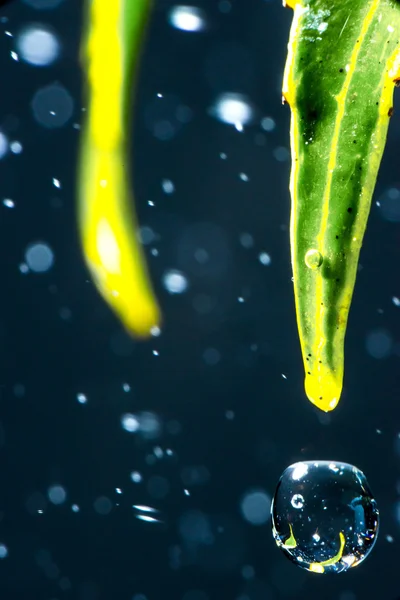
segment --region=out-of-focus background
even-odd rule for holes
[[[347,335],[345,385],[340,406],[329,416],[318,412],[305,398],[292,288],[289,249],[289,108],[281,104],[281,84],[292,12],[275,0],[195,0],[189,10],[169,0],[156,0],[143,57],[132,134],[132,171],[143,244],[165,318],[161,334],[142,344],[130,340],[97,293],[84,267],[77,238],[75,211],[75,172],[83,105],[79,49],[82,21],[82,0],[15,0],[0,11],[0,230],[1,234],[0,489],[0,597],[5,600],[278,600],[282,599],[393,600],[400,595],[398,564],[400,537],[400,173],[400,119],[395,108],[364,245]],[[272,541],[269,506],[281,473],[292,462],[314,459],[344,460],[365,472],[381,510],[380,539],[367,561],[344,575],[309,574],[290,563]]]

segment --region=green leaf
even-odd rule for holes
[[[394,0],[312,0],[300,2],[291,0],[286,3],[294,9],[283,87],[283,97],[290,105],[292,113],[291,126],[292,166],[290,188],[292,201],[291,220],[291,252],[297,320],[305,371],[305,388],[307,396],[316,406],[325,411],[333,410],[340,399],[344,367],[344,341],[360,251],[370,209],[371,200],[386,139],[392,109],[394,85],[399,77],[400,53],[400,3]]]

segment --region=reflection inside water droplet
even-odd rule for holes
[[[317,269],[322,265],[323,259],[322,255],[318,250],[314,249],[309,249],[306,253],[305,258],[305,262],[307,267],[313,270]]]

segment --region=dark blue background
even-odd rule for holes
[[[345,386],[340,406],[330,416],[323,416],[304,398],[302,365],[295,319],[289,252],[289,161],[276,161],[273,149],[289,146],[289,107],[281,105],[281,83],[292,11],[283,9],[277,0],[232,0],[232,9],[224,15],[214,0],[197,0],[208,16],[209,29],[196,34],[173,29],[166,20],[171,0],[156,1],[141,69],[134,125],[132,169],[140,224],[151,227],[160,237],[147,250],[151,274],[165,315],[162,336],[143,343],[132,342],[97,294],[82,261],[76,230],[75,177],[79,132],[72,124],[82,122],[81,73],[78,54],[81,26],[81,0],[65,0],[54,10],[38,11],[18,0],[1,10],[9,21],[0,24],[0,128],[24,146],[21,155],[8,154],[0,163],[0,198],[13,198],[15,209],[0,208],[1,271],[0,316],[0,540],[10,552],[0,563],[0,596],[8,600],[30,599],[129,600],[142,593],[147,600],[279,600],[285,598],[343,600],[367,598],[392,600],[400,594],[398,567],[400,531],[396,516],[399,486],[400,378],[400,310],[391,299],[399,295],[400,225],[383,219],[374,201],[399,181],[400,118],[395,110],[371,212],[347,334]],[[274,545],[269,522],[257,528],[243,519],[240,508],[243,495],[257,487],[272,495],[283,469],[300,459],[333,459],[353,463],[365,472],[382,512],[380,537],[368,561],[344,575],[321,576],[304,572],[290,563]],[[53,26],[62,44],[62,55],[51,67],[39,68],[12,60],[13,41],[4,31],[16,32],[33,21]],[[241,132],[209,115],[209,109],[218,94],[227,91],[248,94],[261,116],[272,116],[277,126],[270,134],[262,131],[259,118]],[[59,81],[75,99],[74,115],[62,129],[45,129],[34,120],[30,104],[36,89]],[[152,109],[158,92],[192,109],[192,118],[167,141],[152,135]],[[44,239],[54,251],[55,266],[46,274],[21,274],[19,267],[29,243]],[[180,522],[189,511],[201,511],[214,532],[214,541],[190,548],[180,534]],[[151,441],[122,430],[122,413],[155,412],[161,425],[160,435]],[[368,333],[383,327],[394,341],[390,355],[380,361],[368,354],[365,341]],[[185,294],[173,297],[162,287],[162,274],[171,267],[184,271],[191,285]],[[181,477],[184,467],[205,466],[210,476],[203,486],[186,486]],[[141,522],[135,518],[134,503],[156,506],[161,523]],[[165,498],[154,500],[147,484],[155,474],[166,478],[171,488]],[[60,506],[47,501],[47,489],[56,482],[64,486],[68,499]],[[202,270],[192,257],[195,248],[210,245],[210,266]],[[114,509],[102,517],[92,505],[101,495],[110,498]],[[201,293],[209,298],[211,310],[202,315],[193,307]],[[202,356],[209,347],[221,353],[218,364],[208,365]],[[216,226],[214,243],[204,237],[199,222]],[[254,246],[246,250],[239,240],[244,231],[254,236]],[[175,193],[166,196],[160,183],[166,178],[174,181]],[[254,578],[246,581],[241,573],[244,565],[254,566]],[[128,475],[137,469],[144,481],[135,485]],[[266,267],[257,258],[265,250],[272,258]],[[88,394],[86,406],[75,401],[79,392]],[[62,320],[59,310],[68,307],[72,318]],[[51,186],[53,176],[63,182],[61,191]],[[154,460],[154,446],[164,450],[164,457]],[[37,502],[43,514],[27,509]],[[129,382],[132,392],[124,393],[122,383]],[[239,172],[248,174],[248,183],[240,180]],[[77,514],[70,509],[74,502],[81,508]]]

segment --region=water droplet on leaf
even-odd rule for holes
[[[314,249],[309,249],[306,253],[305,258],[305,262],[307,267],[313,270],[315,270],[319,268],[322,264],[323,260],[323,258],[321,254],[318,250]]]

